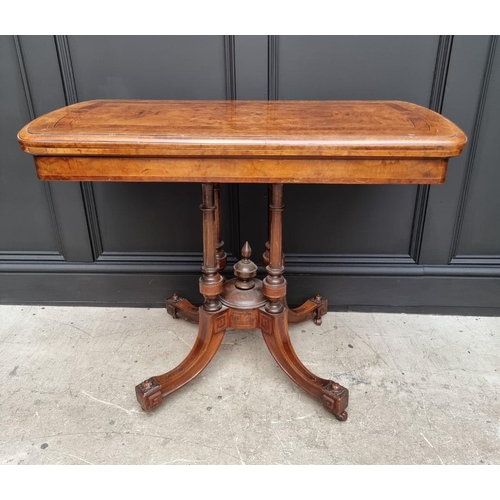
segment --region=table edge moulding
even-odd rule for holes
[[[205,303],[199,308],[175,294],[166,301],[166,309],[172,316],[198,324],[198,335],[191,351],[178,366],[166,373],[151,377],[136,386],[137,399],[145,411],[158,407],[164,398],[193,379],[208,365],[220,346],[227,329],[260,329],[266,344],[277,363],[292,380],[318,400],[339,420],[347,419],[348,390],[336,382],[316,376],[304,366],[293,349],[287,325],[313,319],[317,325],[327,310],[327,300],[318,295],[292,310],[287,306],[282,243],[283,184],[435,184],[444,182],[449,158],[459,155],[468,141],[465,134],[448,119],[424,107],[401,101],[164,101],[142,100],[94,100],[76,104],[50,112],[30,122],[17,134],[22,150],[34,156],[38,178],[45,180],[76,181],[197,182],[202,184],[203,258],[199,287]],[[270,235],[262,259],[267,275],[263,280],[256,279],[257,267],[250,259],[252,251],[247,241],[242,250],[242,258],[234,267],[235,279],[225,279],[222,275],[227,260],[221,235],[220,212],[220,183],[269,183],[269,216],[267,222]]]

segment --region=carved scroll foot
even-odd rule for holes
[[[193,305],[186,299],[174,294],[166,300],[166,308],[168,313],[175,319],[180,318],[195,324],[199,324],[199,308]]]
[[[340,421],[347,420],[348,390],[335,382],[316,376],[304,366],[293,349],[288,331],[288,312],[286,307],[283,312],[276,314],[269,313],[262,309],[260,310],[259,325],[268,348],[277,363],[294,382],[311,395],[321,401],[326,409],[332,413]]]
[[[288,323],[293,324],[301,323],[306,321],[312,319],[317,326],[322,325],[322,317],[328,312],[328,303],[327,299],[317,294],[316,296],[308,300],[300,306],[292,309],[288,309]]]
[[[228,322],[227,308],[223,308],[215,313],[208,312],[200,307],[199,312],[199,329],[196,341],[186,358],[174,369],[164,374],[147,379],[136,387],[136,396],[143,409],[149,411],[159,406],[165,397],[179,389],[197,376],[210,362],[221,345]]]
[[[348,415],[345,409],[348,405],[348,390],[336,382],[328,381],[328,384],[323,389],[322,401],[325,408],[333,414],[338,420],[343,421],[347,420]]]
[[[163,399],[160,386],[155,378],[156,377],[151,377],[140,384],[136,386],[136,396],[139,402],[145,411],[148,411],[160,405]]]

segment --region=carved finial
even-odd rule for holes
[[[249,260],[252,252],[251,248],[248,242],[249,241],[246,241],[241,251],[242,256],[244,260]]]
[[[235,283],[235,287],[241,290],[245,290],[253,288],[256,285],[253,279],[256,275],[257,271],[257,266],[250,260],[251,252],[251,248],[247,240],[241,251],[242,259],[235,264],[233,269],[235,275],[238,279]]]

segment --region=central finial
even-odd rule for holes
[[[249,260],[252,252],[249,244],[247,240],[244,245],[241,251],[241,254],[245,263]]]
[[[235,264],[234,269],[234,274],[238,279],[235,283],[235,287],[241,290],[246,290],[251,289],[256,285],[253,279],[256,275],[257,271],[257,266],[250,260],[251,252],[251,248],[247,240],[241,251],[242,259]]]

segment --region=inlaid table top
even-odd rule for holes
[[[446,118],[424,107],[400,101],[164,101],[142,100],[94,100],[80,103],[51,112],[31,122],[20,131],[18,137],[23,150],[36,156],[37,174],[43,180],[156,181],[310,183],[439,183],[444,181],[448,159],[461,153],[467,141],[465,134]]]

